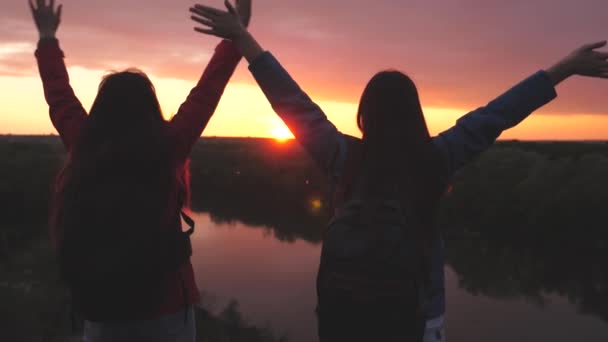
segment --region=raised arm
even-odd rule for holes
[[[339,152],[345,148],[345,138],[328,119],[319,106],[313,102],[275,58],[268,51],[254,59],[249,68],[261,88],[275,111],[290,129],[298,141],[308,152],[317,163],[326,173],[334,171],[337,160],[343,153]]]
[[[537,72],[485,106],[469,113],[458,120],[455,126],[441,133],[434,138],[434,142],[444,154],[448,167],[448,172],[450,176],[493,144],[503,131],[517,125],[533,112],[548,103],[556,97],[555,86],[574,74],[579,75],[602,78],[608,78],[608,54],[593,50],[605,46],[607,42],[601,42],[584,46],[576,50],[563,60],[544,71]]]
[[[249,68],[258,83],[275,111],[292,131],[299,143],[303,146],[322,169],[327,173],[333,172],[337,162],[345,153],[340,153],[345,147],[344,137],[328,119],[318,105],[313,102],[291,77],[281,65],[269,52],[265,52],[253,37],[238,20],[238,9],[233,8],[230,3],[226,1],[227,12],[201,5],[197,5],[191,9],[193,20],[210,28],[195,28],[196,31],[232,40],[250,64]],[[237,4],[244,2],[240,0]]]
[[[556,95],[552,82],[545,72],[538,72],[514,87],[488,104],[461,117],[454,126],[443,132],[434,138],[435,143],[443,153],[447,163],[447,172],[449,177],[468,162],[475,158],[493,144],[503,131],[518,124],[534,111],[552,100]]]
[[[177,158],[184,159],[188,156],[194,143],[199,139],[204,129],[215,111],[227,84],[234,72],[241,58],[241,54],[230,41],[222,41],[216,48],[214,54],[197,84],[191,91],[186,100],[180,107],[177,113],[171,120],[169,124],[171,134],[175,142],[176,146],[175,150]]]
[[[47,5],[45,0],[37,0],[35,6],[31,1],[29,2],[33,17],[39,32],[40,39],[35,53],[43,86],[45,98],[48,104],[51,121],[59,133],[66,148],[70,150],[86,117],[86,112],[77,98],[69,82],[69,78],[64,61],[64,56],[55,35],[60,22],[62,5],[60,5],[55,9],[53,0]]]
[[[215,111],[227,84],[234,72],[242,56],[239,50],[229,40],[224,40],[216,47],[215,52],[199,81],[190,93],[186,100],[180,107],[177,114],[172,119],[169,125],[176,144],[177,157],[181,159],[187,158],[193,145],[200,137],[204,129]],[[238,3],[239,14],[236,20],[244,27],[248,27],[251,17],[251,11],[250,0]]]

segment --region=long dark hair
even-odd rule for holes
[[[153,84],[143,72],[134,68],[121,72],[112,73],[102,78],[96,98],[63,168],[57,177],[51,214],[51,236],[57,248],[61,243],[61,228],[70,222],[74,224],[108,224],[113,220],[123,225],[158,225],[158,221],[169,219],[165,211],[173,205],[187,204],[188,192],[188,170],[185,164],[178,165],[174,159],[167,133],[167,123],[163,117]]]
[[[438,235],[437,227],[434,222],[437,208],[445,187],[441,180],[442,160],[431,139],[426,123],[415,84],[409,77],[398,71],[384,71],[375,75],[367,85],[362,95],[357,116],[357,122],[362,134],[362,153],[360,170],[364,177],[364,190],[368,198],[397,196],[405,210],[420,247],[423,265],[427,265],[430,261],[431,248]]]

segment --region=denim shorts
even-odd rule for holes
[[[423,342],[446,342],[445,328],[444,323],[444,317],[443,315],[436,318],[428,320],[426,324]]]
[[[178,312],[163,316],[157,319],[116,323],[105,323],[85,321],[83,338],[83,342],[136,342],[140,341],[153,342],[195,342],[196,336],[196,327],[193,307]]]

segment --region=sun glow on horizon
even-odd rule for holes
[[[284,125],[277,125],[272,129],[271,134],[272,136],[277,142],[282,143],[294,138],[294,137],[291,131]]]
[[[275,112],[257,85],[251,82],[233,82],[228,85],[217,109],[205,130],[205,136],[247,137],[261,137],[272,138],[278,143],[284,143],[295,137]],[[0,134],[43,134],[56,133],[48,117],[48,107],[44,100],[41,84],[38,75],[24,76],[0,76],[0,86],[4,92],[3,102],[0,108]],[[549,115],[553,111],[544,109],[540,114],[532,115],[516,127],[504,133],[501,139],[542,140],[608,140],[608,115],[576,113]],[[156,87],[159,100],[167,119],[177,112],[193,85],[193,81],[160,77],[150,74],[151,78]],[[355,136],[361,136],[356,124],[357,103],[327,100],[332,97],[328,94],[325,99],[318,99],[317,102],[335,126],[343,133]],[[89,108],[95,98],[99,81],[106,71],[77,67],[69,68],[73,88],[85,109]],[[429,130],[435,135],[452,126],[458,119],[470,109],[426,106],[424,110]],[[323,94],[315,94],[317,99]]]

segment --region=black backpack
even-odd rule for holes
[[[402,297],[406,295],[406,290],[411,292],[411,298],[421,311],[425,297],[426,274],[424,267],[411,260],[419,260],[420,248],[416,244],[416,238],[408,233],[407,226],[413,224],[407,218],[400,203],[395,200],[370,200],[352,199],[340,208],[328,225],[324,235],[321,260],[321,268],[323,279],[328,285],[342,287],[346,291],[350,291],[354,297],[368,298],[397,296]]]
[[[113,322],[142,319],[153,316],[166,299],[169,281],[179,275],[180,267],[189,262],[192,251],[190,236],[194,230],[194,221],[181,211],[181,202],[176,207],[176,212],[163,216],[167,203],[145,203],[149,188],[155,184],[143,180],[137,184],[137,177],[127,177],[118,183],[111,177],[101,178],[98,183],[85,189],[76,186],[74,191],[86,191],[99,195],[86,203],[74,201],[65,204],[61,211],[58,257],[61,275],[70,290],[74,309],[88,321]],[[139,202],[144,203],[135,205],[136,209],[128,208],[119,197],[134,194]],[[181,218],[190,227],[184,232],[181,228]]]
[[[339,188],[334,193],[335,214],[325,232],[317,281],[319,326],[321,339],[338,340],[345,338],[359,340],[383,338],[393,341],[393,335],[421,340],[425,321],[426,275],[422,266],[411,262],[418,259],[421,251],[409,228],[416,224],[414,215],[410,215],[400,200],[388,198],[372,199],[361,196],[361,178],[351,172],[356,161],[358,142],[350,139],[350,153],[345,163],[345,176],[352,185],[348,191]],[[344,335],[344,331],[351,331],[353,335]]]

